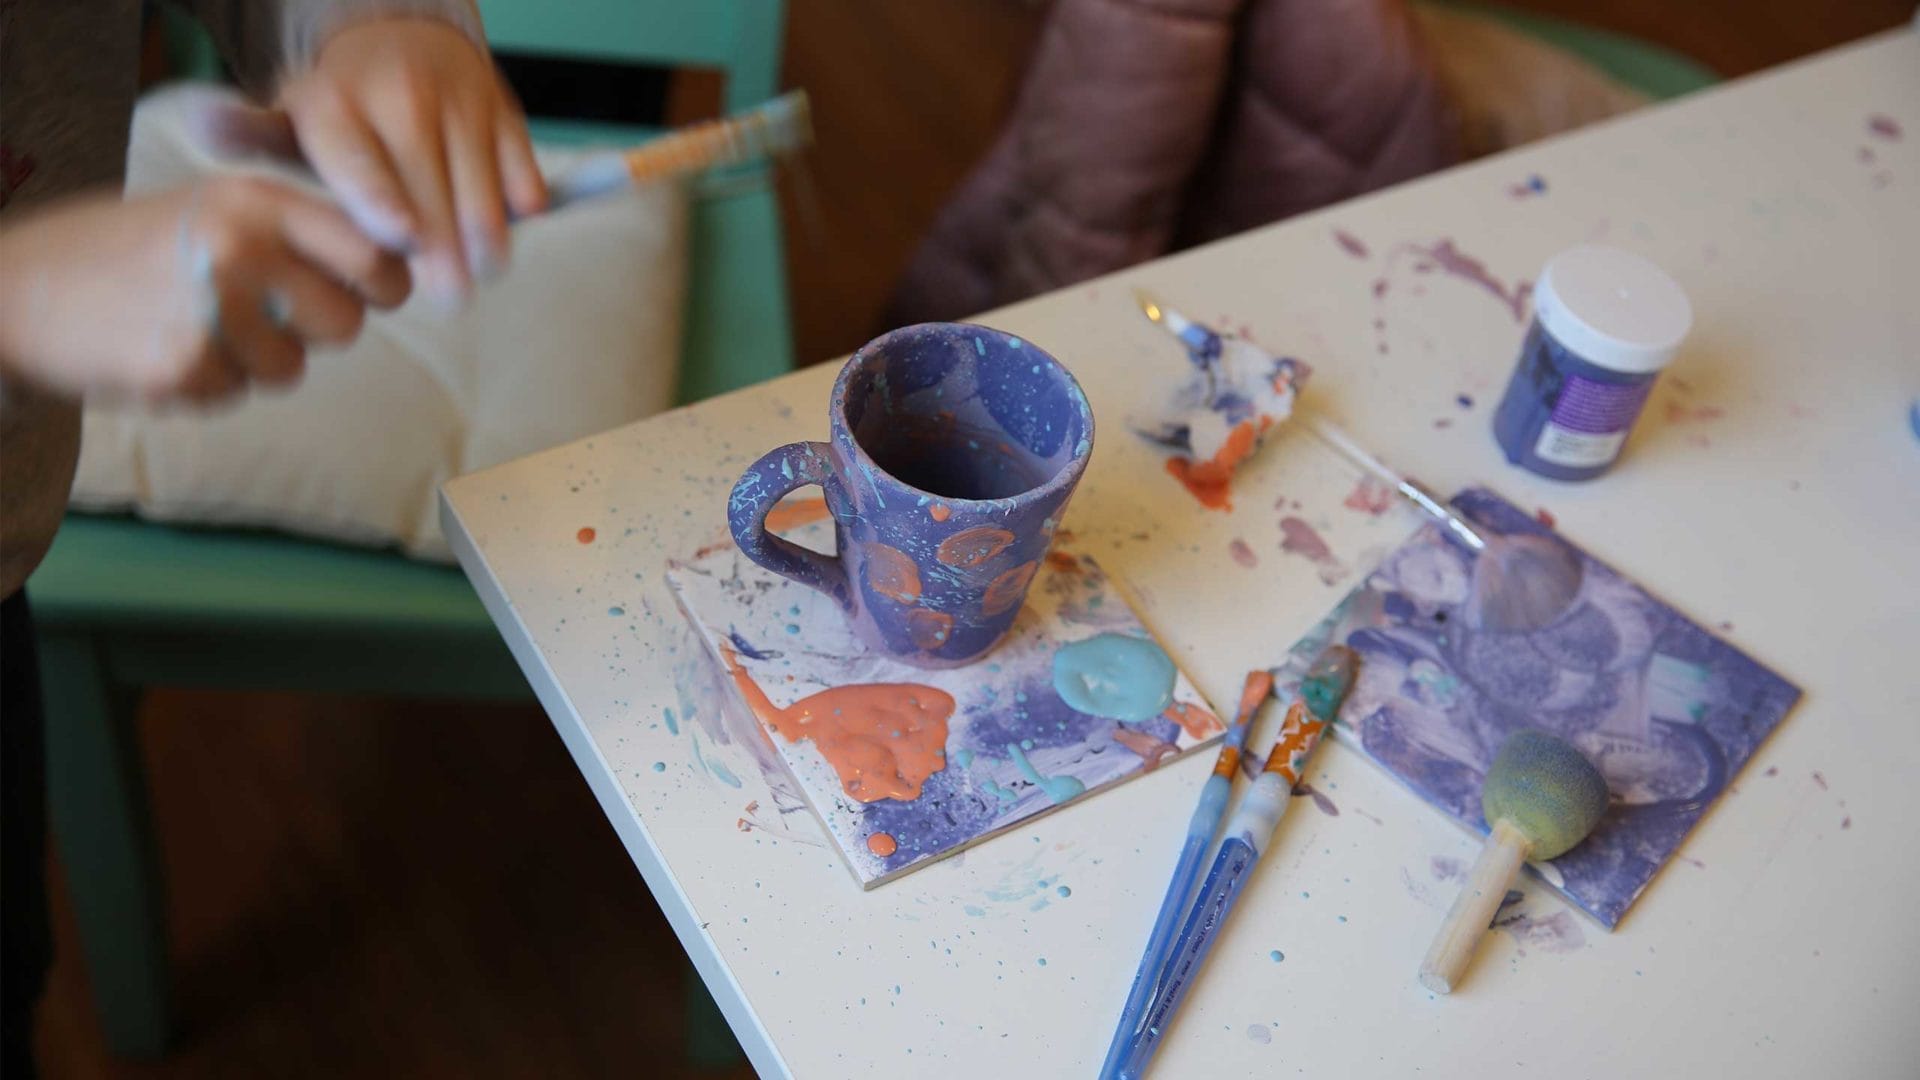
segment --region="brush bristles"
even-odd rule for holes
[[[746,162],[791,151],[811,143],[810,105],[805,93],[797,90],[740,115],[698,123],[625,153],[624,160],[635,183]]]

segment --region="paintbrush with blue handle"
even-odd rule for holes
[[[1168,889],[1154,924],[1100,1074],[1104,1078],[1113,1076],[1139,1025],[1160,970],[1163,965],[1188,898],[1198,880],[1204,857],[1225,813],[1244,743],[1252,720],[1273,689],[1273,676],[1263,669],[1248,673],[1236,718],[1226,734],[1212,774],[1208,777],[1189,823]]]
[[[1229,821],[1221,848],[1158,979],[1137,1031],[1132,1032],[1115,1077],[1133,1080],[1142,1074],[1156,1052],[1167,1026],[1191,989],[1232,908],[1290,804],[1290,795],[1314,747],[1353,685],[1358,657],[1345,646],[1331,645],[1309,669],[1261,773]]]

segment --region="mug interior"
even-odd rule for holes
[[[876,467],[906,486],[932,496],[955,501],[1006,499],[1041,488],[1089,452],[1093,426],[1083,395],[1066,370],[1047,353],[1018,338],[983,327],[961,324],[929,324],[893,331],[859,350],[845,375],[843,401],[845,429]]]

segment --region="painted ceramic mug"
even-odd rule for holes
[[[1055,358],[1017,337],[976,325],[934,323],[899,328],[861,347],[842,370],[831,393],[829,442],[798,442],[773,450],[751,465],[732,490],[728,507],[729,529],[744,554],[759,565],[833,597],[867,645],[917,666],[944,667],[968,663],[989,651],[1010,628],[1091,453],[1093,417],[1079,385]],[[825,556],[767,532],[766,514],[785,494],[805,485],[820,485],[836,528],[837,555]]]

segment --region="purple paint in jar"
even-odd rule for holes
[[[1583,480],[1603,474],[1613,465],[1661,370],[1667,366],[1692,325],[1692,309],[1682,288],[1653,262],[1630,252],[1599,245],[1581,245],[1549,259],[1534,289],[1534,312],[1511,379],[1493,418],[1494,433],[1510,462],[1552,479]]]

